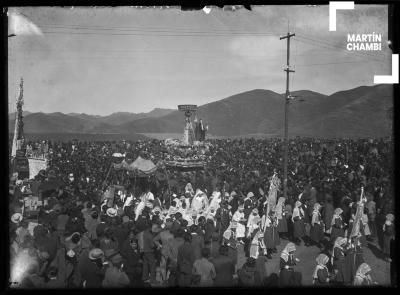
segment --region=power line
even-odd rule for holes
[[[115,33],[93,32],[77,32],[57,31],[42,31],[42,33],[49,34],[56,34],[79,35],[95,35],[118,36],[142,36],[173,37],[212,37],[216,36],[221,37],[244,36],[249,36],[253,35],[262,36],[272,36],[272,34],[264,34],[244,33],[237,34],[233,33],[228,34],[226,33],[215,33],[209,32],[202,34],[184,33],[186,34],[159,34],[161,33],[153,34],[149,34],[152,32],[142,33]]]
[[[365,63],[365,61],[342,61],[344,62],[339,62],[323,63],[306,64],[304,64],[296,65],[299,67],[304,67],[320,65],[327,65],[340,64],[357,63]],[[373,62],[377,62],[379,61],[375,61]]]
[[[341,49],[346,53],[356,55],[357,57],[368,58],[370,61],[371,59],[375,61],[382,62],[382,60],[379,60],[374,57],[370,57],[365,55],[360,52],[352,51],[348,51],[342,48]],[[332,50],[333,48],[329,46],[316,42],[312,42],[305,40],[297,39],[296,41],[304,43],[309,45],[316,46]]]
[[[251,32],[252,31],[234,30],[231,29],[227,30],[215,29],[208,31],[203,31],[188,29],[180,29],[150,28],[149,27],[143,28],[127,28],[115,27],[79,26],[73,25],[69,26],[61,25],[40,25],[38,26],[50,29],[69,29],[80,30],[103,31],[112,31],[114,30],[132,32],[139,32],[162,33],[193,33],[198,34],[196,33],[203,34],[218,33],[241,34],[258,34],[262,35],[271,34],[275,34],[272,32],[259,31]]]

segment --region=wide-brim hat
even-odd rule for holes
[[[11,221],[14,223],[18,223],[22,221],[23,217],[21,213],[14,213],[11,217]]]
[[[106,212],[106,214],[110,217],[116,217],[117,215],[117,209],[113,208],[108,208]]]
[[[90,258],[88,259],[94,260],[100,258],[104,256],[104,252],[100,249],[99,248],[96,248],[92,249],[89,253],[88,257]]]

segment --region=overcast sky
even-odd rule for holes
[[[9,12],[18,12],[38,26],[44,35],[18,36],[9,39],[9,107],[13,108],[20,77],[24,77],[24,88],[25,110],[36,112],[71,112],[106,115],[119,111],[132,112],[147,112],[155,108],[177,108],[177,104],[195,104],[200,105],[253,89],[267,89],[280,93],[285,92],[286,40],[279,40],[279,36],[288,32],[288,18],[290,31],[297,34],[291,41],[291,64],[297,73],[291,75],[290,90],[307,89],[327,94],[364,85],[373,85],[373,75],[391,75],[391,53],[387,46],[387,5],[355,5],[355,10],[343,10],[337,12],[337,32],[328,32],[328,6],[309,7],[305,6],[254,6],[252,11],[242,9],[232,12],[214,8],[208,16],[203,11],[183,12],[178,8],[163,9],[117,8],[10,8]],[[373,33],[382,33],[382,52],[357,53],[345,51],[347,33]]]

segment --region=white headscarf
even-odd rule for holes
[[[316,259],[317,265],[314,271],[313,277],[314,279],[318,279],[318,270],[322,269],[326,269],[328,271],[326,264],[327,264],[329,260],[328,256],[322,253],[318,255]]]
[[[363,263],[358,267],[354,281],[354,285],[362,285],[363,281],[366,280],[367,280],[368,285],[372,283],[371,281],[371,277],[367,273],[371,271],[371,270],[370,266],[366,263]]]
[[[278,200],[278,201],[275,208],[276,208],[276,215],[278,219],[282,219],[283,207],[285,202],[285,198],[284,197],[280,197]]]
[[[338,218],[342,219],[341,215],[340,214],[344,211],[340,208],[336,208],[334,212],[334,214],[332,218],[331,225],[332,227],[335,223],[335,220]]]
[[[322,206],[318,203],[315,203],[314,205],[314,209],[312,215],[312,220],[311,224],[313,227],[315,223],[318,223],[319,224],[321,219],[320,216],[321,216],[319,210],[321,207]]]
[[[294,218],[296,217],[300,217],[300,215],[304,216],[304,212],[302,208],[300,208],[300,207],[302,203],[300,201],[296,201],[295,206],[294,210],[293,208],[292,220],[294,223]]]
[[[288,260],[290,255],[293,255],[289,252],[292,252],[296,250],[296,247],[294,243],[290,242],[289,242],[282,251],[281,254],[280,258],[282,258],[286,263]]]

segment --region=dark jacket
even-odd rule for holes
[[[191,245],[189,242],[184,242],[184,244],[179,247],[178,252],[177,259],[177,263],[178,271],[182,273],[188,274],[192,274],[192,269],[195,258]]]
[[[238,269],[239,285],[242,286],[260,286],[261,284],[261,278],[259,273],[255,267],[249,267],[246,263],[239,271]]]
[[[86,281],[86,288],[101,288],[105,273],[105,269],[99,267],[95,262],[90,260],[88,257],[84,257],[79,264],[79,268],[82,278],[83,281]]]
[[[233,286],[233,275],[235,271],[235,265],[233,261],[227,256],[221,255],[213,259],[212,264],[213,262],[216,272],[216,276],[214,280],[214,286],[222,287],[226,287]]]
[[[204,246],[204,239],[202,236],[195,233],[193,234],[192,235],[192,240],[190,244],[191,248],[192,253],[193,251],[194,259],[196,260],[201,258],[201,251]]]

